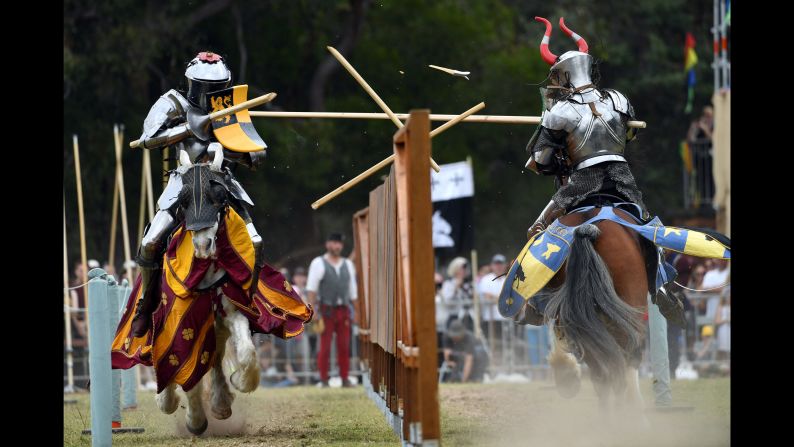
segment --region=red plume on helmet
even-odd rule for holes
[[[559,26],[564,33],[570,37],[577,43],[579,52],[588,53],[589,48],[587,42],[583,38],[573,31],[566,26],[562,17],[561,17],[559,21]]]
[[[540,46],[540,52],[542,57],[544,61],[550,65],[555,65],[558,56],[554,54],[549,50],[548,46],[552,29],[551,23],[546,19],[542,17],[536,16],[535,20],[539,22],[545,23],[546,29],[542,40]]]

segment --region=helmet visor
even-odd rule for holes
[[[206,81],[190,79],[188,77],[188,91],[187,98],[193,105],[198,107],[205,112],[209,112],[209,106],[206,95],[208,93],[224,89],[229,87],[231,80],[217,81]]]

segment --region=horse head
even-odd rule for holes
[[[180,169],[185,171],[182,175],[183,186],[179,194],[179,205],[184,215],[186,230],[192,233],[192,239],[195,249],[194,254],[196,258],[207,259],[215,256],[216,248],[215,239],[222,213],[229,204],[229,191],[225,181],[222,169],[223,155],[222,147],[215,147],[213,160],[208,163],[193,164],[185,150],[180,151]]]

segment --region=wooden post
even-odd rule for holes
[[[132,283],[132,270],[126,261],[131,260],[129,238],[129,228],[127,218],[126,203],[122,165],[123,126],[114,125],[114,134],[116,158],[117,181],[117,185],[119,189],[119,194],[122,223],[122,232],[124,247],[125,262],[128,278]]]
[[[483,335],[480,323],[481,321],[482,308],[478,288],[477,277],[476,275],[478,271],[478,256],[476,248],[471,250],[472,282],[473,299],[474,323],[474,331],[475,335],[478,339],[482,339]]]
[[[118,196],[119,192],[118,185],[118,181],[117,177],[114,181],[114,187],[111,218],[110,237],[109,247],[108,264],[115,267],[116,230],[116,226],[118,218]],[[115,173],[116,177],[117,173]]]
[[[73,134],[73,146],[77,189],[78,203],[81,260],[83,266],[82,281],[83,284],[87,283],[87,274],[88,270],[87,261],[85,233],[85,227],[83,201],[82,188],[82,183],[79,152],[78,136]],[[84,295],[85,299],[85,308],[88,309],[89,297],[90,299],[89,290],[86,286]],[[89,315],[86,310],[85,318],[86,330],[89,330]]]
[[[440,435],[434,286],[430,188],[430,140],[428,111],[413,111],[406,125],[394,135],[395,160],[392,170],[384,183],[369,193],[369,207],[356,213],[353,218],[359,291],[360,339],[365,347],[362,351],[367,361],[364,370],[364,382],[368,394],[384,414],[388,423],[406,445],[439,445]]]
[[[71,322],[71,308],[69,288],[67,245],[66,215],[65,208],[65,192],[64,195],[64,220],[63,239],[63,269],[64,291],[64,307],[65,329],[65,336],[67,363],[67,392],[74,392],[73,357],[72,351]]]
[[[413,337],[417,345],[417,363],[420,369],[416,389],[417,399],[416,403],[421,422],[412,432],[420,434],[421,442],[441,442],[437,367],[437,346],[435,324],[434,262],[432,243],[432,207],[430,197],[430,169],[429,158],[431,154],[429,110],[412,110],[406,126],[400,129],[394,136],[395,174],[397,183],[398,219],[402,257],[405,291],[411,304],[410,315],[415,333]]]

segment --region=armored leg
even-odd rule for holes
[[[252,276],[253,280],[249,291],[251,296],[253,296],[256,290],[258,281],[259,273],[264,263],[264,256],[262,252],[262,238],[258,233],[253,223],[247,206],[243,203],[239,203],[239,206],[235,206],[235,210],[246,223],[246,227],[253,244],[255,252],[255,261]]]
[[[528,240],[538,233],[544,230],[559,217],[563,215],[566,210],[562,207],[561,207],[552,199],[544,209],[541,214],[528,230],[527,234]]]
[[[255,293],[259,278],[259,273],[264,263],[264,256],[262,252],[262,238],[257,232],[252,222],[249,222],[246,226],[254,246],[255,254],[255,261],[252,276],[253,280],[251,286],[250,291],[251,297]]]
[[[132,332],[134,337],[142,337],[149,331],[152,322],[151,314],[157,307],[158,302],[156,285],[160,275],[162,252],[164,248],[164,240],[173,228],[175,224],[175,218],[166,210],[160,210],[147,227],[136,260],[140,267],[141,277],[142,298],[138,301],[132,323]]]
[[[666,283],[669,284],[673,282],[676,276],[676,272],[664,259],[663,253],[661,249],[654,246],[650,247],[646,245],[648,253],[648,259],[645,264],[648,272],[649,291],[651,295],[651,301],[658,306],[659,311],[667,320],[676,325],[683,328],[687,324],[683,302],[678,296],[664,286],[656,290],[656,278],[658,269],[664,269],[667,275]]]
[[[652,294],[652,302],[657,305],[660,313],[669,321],[677,326],[685,328],[687,325],[686,317],[683,303],[680,298],[670,291],[666,290],[666,287],[661,287],[656,293]]]

